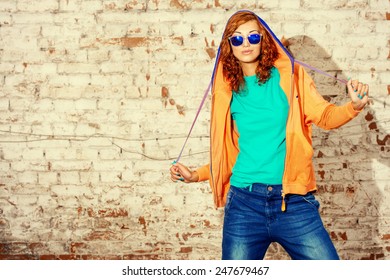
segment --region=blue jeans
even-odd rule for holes
[[[282,198],[281,193],[282,185],[275,185],[253,184],[252,189],[231,187],[227,197],[223,229],[222,260],[240,259],[253,260],[263,259],[269,245],[273,242],[279,243],[293,259],[306,260],[330,260],[339,259],[337,252],[323,224],[318,210],[319,204],[312,193],[305,195],[289,195],[285,196],[286,211],[281,211]]]

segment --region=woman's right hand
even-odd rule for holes
[[[179,180],[185,182],[185,183],[196,182],[199,180],[198,172],[189,170],[189,168],[184,165],[180,163],[175,163],[171,166],[170,170],[171,178],[172,181],[176,182]]]

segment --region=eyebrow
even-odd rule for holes
[[[257,32],[260,33],[260,31],[258,30],[252,30],[247,33]],[[237,33],[242,34],[242,32],[236,31],[233,33]]]

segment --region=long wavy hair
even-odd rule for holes
[[[260,54],[258,58],[259,63],[256,69],[256,74],[260,84],[265,83],[270,77],[272,68],[279,55],[276,45],[271,36],[260,23],[256,15],[248,11],[243,11],[235,13],[229,20],[225,29],[220,47],[220,58],[223,65],[223,73],[230,84],[232,90],[237,92],[244,87],[245,83],[242,69],[238,60],[233,54],[232,48],[230,44],[229,39],[240,25],[252,20],[256,20],[262,35]]]

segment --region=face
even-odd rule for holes
[[[233,53],[233,55],[238,59],[240,63],[249,63],[258,64],[258,58],[260,54],[261,46],[261,41],[257,44],[250,44],[247,37],[252,34],[261,34],[258,24],[256,20],[251,20],[239,26],[231,36],[240,36],[244,37],[244,41],[242,45],[238,46],[235,46],[230,42]]]

